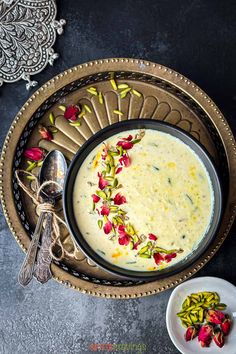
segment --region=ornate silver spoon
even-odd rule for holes
[[[31,243],[19,274],[18,280],[21,285],[26,286],[31,280],[34,274],[38,281],[44,283],[50,279],[52,275],[50,270],[51,258],[50,252],[52,225],[52,212],[42,212],[39,217]],[[48,181],[52,181],[51,183],[42,188],[41,195],[44,203],[54,205],[56,200],[62,195],[64,181],[67,169],[66,161],[62,153],[56,149],[47,154],[42,165],[39,176],[39,181],[40,185]],[[46,218],[46,222],[44,231],[42,235],[41,246],[37,254],[38,245],[41,233],[44,217]],[[37,256],[37,263],[35,268],[35,266],[36,254]]]

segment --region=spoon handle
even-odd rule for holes
[[[47,282],[52,276],[52,275],[50,267],[51,261],[52,260],[50,252],[51,241],[52,225],[52,214],[47,212],[46,217],[46,223],[44,231],[42,235],[41,246],[38,252],[37,259],[36,267],[35,268],[34,275],[39,282],[43,284]]]
[[[39,217],[37,223],[32,239],[27,252],[26,256],[22,265],[18,276],[18,280],[21,285],[24,286],[28,285],[30,281],[31,281],[33,277],[33,273],[36,257],[38,246],[39,241],[43,223],[45,213],[42,212]]]

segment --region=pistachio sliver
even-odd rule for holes
[[[66,111],[66,107],[63,105],[59,105],[58,107],[61,111],[65,112]]]
[[[144,258],[151,258],[151,256],[150,255],[146,253],[143,253],[138,255],[141,257]]]
[[[80,114],[79,113],[78,118],[81,118],[86,114],[85,110],[82,110]]]
[[[123,116],[123,112],[122,112],[119,110],[113,110],[113,113],[119,115],[119,116]]]
[[[103,218],[105,223],[109,222],[108,221],[108,219],[106,215],[104,215]]]
[[[93,95],[97,96],[98,94],[96,89],[88,88],[89,89],[85,90]]]
[[[136,144],[140,142],[142,140],[140,139],[135,139],[131,141],[133,143],[131,144]]]
[[[132,225],[129,223],[128,225],[127,223],[126,229],[127,231],[130,235],[134,235],[135,233],[135,231]]]
[[[117,216],[116,215],[116,219],[118,223],[118,224],[123,225],[124,223],[123,219],[121,217]]]
[[[121,90],[120,95],[126,95],[130,90],[131,92],[131,88],[129,87],[127,88],[125,88],[122,92]]]
[[[113,184],[113,188],[116,188],[118,184],[118,180],[119,179],[115,178]]]
[[[221,311],[226,309],[227,305],[222,303],[220,303],[215,306],[216,309]]]
[[[84,104],[84,107],[85,111],[89,112],[87,113],[92,113],[92,111],[90,107],[86,104]]]
[[[119,207],[117,206],[110,206],[110,211],[113,212],[117,212]]]
[[[108,181],[113,181],[114,179],[115,178],[111,176],[107,176],[104,178]]]
[[[109,154],[112,156],[119,156],[119,152],[115,151],[109,151]]]
[[[140,92],[134,89],[132,89],[132,93],[138,97],[140,98],[142,95]]]
[[[102,228],[103,224],[103,220],[98,220],[98,225],[100,229]]]
[[[29,172],[33,170],[37,165],[37,163],[35,162],[30,162],[30,163],[26,169],[26,172]]]
[[[199,320],[201,324],[203,321],[204,315],[204,311],[205,310],[201,309],[199,311]]]
[[[35,180],[37,178],[35,176],[31,176],[29,175],[25,177],[29,180]]]
[[[54,125],[55,121],[55,119],[53,114],[52,111],[49,115],[49,120],[52,125]]]
[[[111,168],[110,164],[107,164],[106,167],[106,172],[109,173],[110,173],[111,169]]]
[[[103,96],[101,92],[99,92],[98,97],[100,105],[101,104],[103,104]]]
[[[117,85],[115,80],[113,79],[111,79],[110,82],[112,86],[112,87],[116,92],[117,88]]]
[[[108,189],[106,193],[108,201],[110,198],[112,193],[110,189]]]
[[[140,255],[148,251],[149,247],[147,246],[145,246],[141,248],[138,253]]]
[[[124,89],[129,88],[129,85],[124,83],[125,84],[120,84],[118,85],[118,89]]]
[[[118,212],[118,214],[123,215],[127,214],[126,213],[124,210],[120,209]]]
[[[81,122],[77,121],[75,122],[70,122],[69,124],[72,126],[80,126],[81,124]]]
[[[102,191],[98,190],[97,192],[96,190],[96,194],[103,199],[106,199],[107,197],[106,193]]]

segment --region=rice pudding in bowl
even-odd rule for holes
[[[119,274],[130,275],[141,274],[144,278],[155,274],[168,272],[168,268],[172,270],[192,259],[197,250],[208,243],[209,239],[208,235],[211,228],[217,205],[218,221],[220,216],[219,200],[220,192],[219,182],[217,193],[212,178],[212,172],[206,166],[201,157],[189,144],[183,141],[182,135],[193,141],[190,137],[171,126],[158,122],[145,121],[144,126],[140,125],[140,119],[135,129],[135,121],[122,125],[123,129],[117,132],[113,130],[107,135],[101,136],[99,140],[95,138],[93,146],[87,152],[80,161],[80,165],[73,177],[73,186],[70,190],[74,223],[80,236],[75,238],[79,245],[89,257],[96,261],[103,260],[97,263],[109,270],[119,269]],[[82,238],[86,249],[81,244]],[[216,173],[213,178],[218,181]],[[218,225],[214,221],[214,229]],[[198,146],[204,155],[206,153]],[[73,227],[72,234],[76,235]],[[176,136],[177,131],[181,136]]]

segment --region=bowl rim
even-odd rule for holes
[[[86,256],[100,268],[114,275],[127,279],[145,281],[157,280],[165,277],[173,275],[182,271],[199,259],[211,244],[215,237],[219,228],[223,210],[223,198],[221,184],[221,180],[214,162],[212,158],[204,146],[188,133],[182,129],[166,122],[147,118],[140,118],[121,121],[107,126],[94,134],[82,145],[73,158],[68,169],[64,184],[63,195],[63,210],[67,226],[73,239],[76,244]],[[73,213],[72,193],[74,184],[74,181],[80,167],[84,160],[93,149],[103,141],[116,134],[123,131],[127,131],[135,129],[147,129],[158,130],[158,126],[161,132],[164,132],[178,138],[195,152],[207,170],[211,180],[214,197],[214,208],[208,230],[200,242],[200,246],[204,242],[199,253],[199,246],[189,255],[182,260],[161,270],[157,270],[145,272],[135,271],[119,267],[107,261],[94,251],[85,240],[75,220]],[[74,180],[71,187],[71,178]],[[71,193],[67,193],[70,188]],[[198,156],[201,152],[202,157]]]

